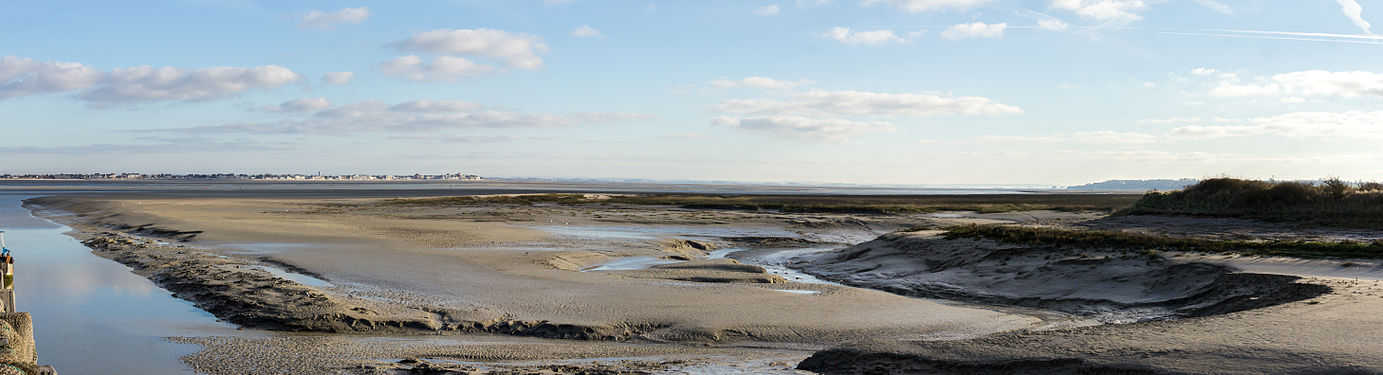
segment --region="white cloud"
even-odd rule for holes
[[[1350,97],[1365,96],[1383,96],[1383,74],[1364,71],[1336,72],[1317,70],[1309,70],[1275,75],[1273,79],[1286,87],[1289,93],[1303,95],[1336,95]]]
[[[1054,136],[1014,136],[992,135],[985,135],[976,138],[980,141],[987,142],[1020,143],[1053,143],[1062,142],[1066,140],[1065,138]]]
[[[459,112],[474,111],[484,109],[484,106],[477,103],[465,101],[452,101],[424,99],[400,103],[394,105],[390,107],[390,111],[401,112],[414,112],[418,113],[431,112]]]
[[[250,68],[236,67],[210,67],[191,70],[171,67],[156,68],[149,66],[118,68],[108,72],[95,69],[80,63],[60,62],[41,62],[15,56],[0,57],[0,99],[20,96],[83,90],[76,97],[94,103],[122,103],[172,100],[177,101],[198,101],[230,97],[252,89],[271,89],[303,80],[302,76],[282,66],[269,65]]]
[[[822,35],[844,44],[851,45],[877,45],[891,43],[901,43],[906,41],[897,36],[894,31],[890,30],[856,31],[845,27],[834,27],[832,30]]]
[[[1222,81],[1214,88],[1209,91],[1209,95],[1217,97],[1234,97],[1253,96],[1274,95],[1280,93],[1280,87],[1275,84],[1240,84],[1228,81]]]
[[[1257,77],[1253,83],[1240,83],[1237,74],[1221,74],[1219,83],[1207,93],[1212,96],[1219,97],[1270,96],[1276,95],[1285,96],[1333,96],[1350,97],[1373,96],[1383,97],[1383,74],[1364,71],[1337,72],[1318,70],[1310,70],[1278,74],[1270,77]]]
[[[347,84],[355,77],[353,72],[346,71],[344,72],[332,72],[324,74],[321,79],[324,83],[335,85],[343,85]]]
[[[862,4],[865,6],[871,6],[877,4],[885,4],[914,13],[938,9],[949,9],[964,10],[980,6],[992,0],[864,0]]]
[[[193,101],[207,100],[228,97],[253,89],[271,89],[302,80],[302,76],[284,67],[272,65],[251,68],[231,67],[213,67],[191,70],[169,67],[156,68],[149,66],[113,69],[102,83],[79,95],[85,100],[97,102],[136,102],[170,100]]]
[[[1069,23],[1059,19],[1053,17],[1051,18],[1044,18],[1039,20],[1037,27],[1044,30],[1057,31],[1065,30],[1069,27]]]
[[[704,134],[696,133],[670,133],[668,134],[664,134],[661,136],[665,138],[680,139],[691,140],[708,139],[713,138]]]
[[[1071,11],[1082,18],[1106,22],[1122,22],[1135,21],[1142,18],[1138,13],[1147,8],[1145,2],[1140,0],[1052,0],[1050,7],[1056,9]]]
[[[371,13],[369,9],[365,7],[359,7],[357,8],[347,8],[328,13],[317,10],[313,10],[300,19],[298,27],[304,29],[320,29],[327,30],[335,28],[339,24],[347,24],[356,25],[360,24],[368,18]]]
[[[1214,69],[1205,68],[1201,67],[1202,68],[1196,68],[1191,70],[1190,73],[1194,75],[1206,76],[1212,74],[1217,71]]]
[[[535,70],[542,67],[543,62],[538,54],[547,52],[548,48],[541,36],[492,29],[481,28],[477,29],[439,29],[416,34],[411,37],[391,44],[398,50],[446,55],[503,59],[506,65],[514,68]]]
[[[988,115],[1021,114],[1022,110],[1013,106],[997,103],[988,98],[980,97],[951,97],[934,94],[912,93],[897,94],[854,91],[833,91],[816,90],[795,94],[786,100],[772,99],[735,99],[722,101],[711,108],[721,113],[790,115],[831,116],[910,117],[963,114],[968,115]]]
[[[994,38],[1001,37],[1007,27],[1007,23],[987,24],[980,22],[973,22],[975,23],[960,24],[949,27],[942,32],[942,36],[949,39],[978,38]]]
[[[591,38],[604,38],[605,36],[598,30],[588,25],[582,25],[572,30],[571,35],[576,37]]]
[[[1095,144],[1139,144],[1152,143],[1158,141],[1158,137],[1154,135],[1150,134],[1134,132],[1122,132],[1107,130],[1098,131],[1076,132],[1071,138],[1080,142]]]
[[[332,103],[324,97],[310,97],[306,98],[301,98],[287,101],[275,106],[264,107],[265,111],[272,112],[300,112],[315,111],[325,109],[331,107]]]
[[[757,76],[752,76],[743,78],[739,80],[723,79],[714,80],[708,83],[716,88],[730,88],[741,87],[771,89],[787,89],[810,84],[814,82],[806,79],[800,79],[795,81],[785,80],[779,80],[767,77]]]
[[[378,68],[383,75],[423,82],[451,82],[463,78],[478,76],[492,72],[494,68],[489,66],[481,65],[462,57],[442,56],[438,57],[429,62],[425,62],[421,57],[410,55],[389,60],[379,64]]]
[[[107,73],[79,63],[67,62],[43,62],[11,55],[0,58],[0,99],[12,97],[78,90],[96,86],[105,79]]]
[[[779,14],[780,9],[779,5],[774,5],[764,6],[756,9],[753,13],[758,15],[762,15],[766,16]]]
[[[1215,125],[1188,125],[1172,129],[1172,135],[1186,139],[1213,139],[1233,137],[1268,136],[1303,139],[1383,139],[1383,111],[1350,111],[1346,112],[1299,112],[1267,117],[1261,117],[1246,119],[1217,121]]]
[[[625,113],[580,113],[560,115],[548,114],[530,114],[503,110],[489,109],[477,104],[461,101],[439,101],[421,100],[390,105],[377,100],[367,100],[359,102],[320,110],[280,121],[255,123],[237,123],[176,129],[148,129],[152,132],[180,131],[189,133],[286,134],[321,134],[340,135],[367,132],[385,132],[393,134],[412,132],[433,132],[446,130],[483,127],[494,128],[553,128],[650,118],[645,115]]]
[[[1078,132],[1066,135],[1046,136],[1012,136],[990,135],[981,136],[977,139],[984,142],[1042,143],[1078,142],[1092,144],[1143,144],[1156,142],[1160,139],[1156,135],[1134,132],[1123,132],[1108,130],[1094,131]]]
[[[1226,15],[1232,16],[1236,14],[1233,9],[1229,6],[1225,4],[1212,0],[1193,0],[1198,4],[1213,11]]]
[[[1357,26],[1361,28],[1365,34],[1372,35],[1370,23],[1362,18],[1362,8],[1356,0],[1337,0],[1342,9],[1343,14],[1353,22]]]
[[[789,116],[773,116],[744,118],[728,116],[720,116],[709,120],[714,125],[764,133],[787,138],[848,142],[851,135],[869,133],[886,133],[895,131],[894,125],[887,122],[863,122],[838,119],[823,119]]]

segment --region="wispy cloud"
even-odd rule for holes
[[[322,76],[321,80],[325,83],[333,85],[344,85],[349,83],[354,77],[354,73],[349,71],[342,72],[334,72],[326,73]]]
[[[788,80],[774,79],[769,77],[757,76],[751,76],[736,80],[724,78],[715,80],[709,82],[710,85],[717,88],[734,88],[739,87],[769,89],[787,89],[811,84],[814,82],[808,79]]]
[[[1230,16],[1234,16],[1235,14],[1234,10],[1229,6],[1223,3],[1217,1],[1211,0],[1194,0],[1195,3],[1216,12],[1226,15]]]
[[[1308,32],[1275,31],[1255,30],[1212,30],[1168,31],[1158,31],[1158,34],[1215,37],[1297,41],[1357,44],[1371,44],[1376,45],[1383,41],[1383,36],[1352,34],[1343,34]]]
[[[1197,124],[1178,127],[1170,131],[1171,135],[1181,138],[1202,140],[1237,137],[1268,136],[1297,139],[1383,139],[1383,111],[1347,111],[1345,112],[1298,112],[1279,115],[1241,119],[1221,119],[1212,124]]]
[[[913,13],[944,9],[965,10],[977,7],[993,1],[991,0],[863,0],[862,6],[872,6],[878,4],[886,4],[905,11]]]
[[[539,54],[548,52],[548,47],[541,36],[486,28],[476,29],[440,29],[417,33],[411,37],[389,44],[399,51],[478,58],[493,58],[503,60],[508,67],[531,70],[541,68],[544,63]]]
[[[586,38],[605,38],[605,35],[601,33],[598,29],[588,25],[581,25],[573,30],[571,33],[572,36]]]
[[[365,7],[359,7],[355,8],[347,8],[332,12],[325,12],[318,10],[312,10],[300,19],[298,27],[304,29],[316,29],[327,30],[332,29],[341,24],[347,24],[356,25],[360,24],[368,18],[371,14],[370,10]]]
[[[16,56],[0,57],[0,99],[20,96],[77,91],[77,98],[98,105],[168,101],[201,101],[231,97],[253,89],[269,90],[304,80],[302,76],[282,66],[270,65],[255,67],[211,67],[195,69],[164,67],[140,66],[102,71],[76,62],[43,62]]]
[[[631,113],[604,113],[594,112],[567,114],[533,114],[490,108],[470,102],[422,100],[398,103],[392,105],[376,100],[367,100],[313,111],[295,111],[304,115],[268,122],[246,122],[184,128],[145,129],[144,132],[177,132],[195,134],[298,134],[343,135],[373,132],[405,133],[442,131],[456,129],[483,128],[553,128],[651,118],[651,116]]]
[[[1362,6],[1355,0],[1337,0],[1344,15],[1348,18],[1358,27],[1362,29],[1365,34],[1372,35],[1371,28],[1371,24],[1362,18]]]
[[[1383,74],[1366,71],[1338,71],[1309,70],[1277,74],[1269,77],[1256,77],[1245,83],[1237,74],[1223,73],[1216,75],[1217,81],[1207,94],[1214,97],[1233,97],[1274,96],[1282,98],[1288,98],[1304,96],[1372,97],[1383,97]],[[1208,76],[1215,70],[1199,68],[1191,71],[1193,75]]]
[[[1008,26],[1006,23],[987,24],[982,22],[973,22],[975,23],[960,24],[949,27],[942,32],[942,36],[949,39],[980,38],[996,38],[1001,37]]]
[[[1141,13],[1147,8],[1147,4],[1140,0],[1052,0],[1050,8],[1071,11],[1081,18],[1105,22],[1128,22],[1142,20]]]
[[[894,124],[887,122],[868,122],[839,119],[824,119],[790,116],[735,117],[731,116],[721,116],[710,119],[710,123],[714,125],[770,134],[788,138],[846,142],[850,141],[850,136],[868,133],[886,133],[895,131]]]
[[[998,103],[986,97],[955,97],[924,93],[881,93],[858,91],[838,91],[815,90],[793,94],[786,99],[730,99],[717,104],[711,109],[724,113],[831,116],[902,117],[920,117],[942,115],[999,115],[1024,113],[1019,107]]]
[[[821,35],[841,43],[849,45],[880,45],[894,43],[902,43],[906,40],[901,38],[892,30],[883,29],[879,30],[855,30],[845,27],[834,27],[829,31]]]

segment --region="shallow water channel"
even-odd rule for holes
[[[242,335],[252,333],[237,330],[234,325],[218,321],[209,313],[198,309],[191,303],[174,297],[145,278],[134,274],[124,265],[92,254],[90,249],[65,234],[69,228],[34,216],[20,205],[26,195],[0,194],[0,230],[4,230],[7,245],[15,259],[16,304],[19,311],[29,312],[33,317],[39,364],[53,365],[60,374],[188,374],[195,373],[178,358],[199,350],[197,346],[166,341],[163,337],[174,336]]]

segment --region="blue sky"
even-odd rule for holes
[[[1383,42],[1368,24],[1383,11],[1379,1],[1041,0],[836,0],[724,1],[468,0],[399,2],[171,0],[139,2],[0,2],[0,121],[3,173],[60,172],[476,173],[484,176],[933,184],[1072,184],[1115,178],[1245,177],[1378,179],[1383,176],[1383,65]]]

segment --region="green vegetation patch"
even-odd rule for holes
[[[1114,231],[1043,228],[998,225],[965,225],[947,228],[943,236],[948,239],[986,239],[1009,244],[1079,248],[1123,249],[1148,254],[1158,251],[1180,251],[1210,253],[1287,256],[1305,258],[1383,258],[1383,241],[1363,242],[1351,241],[1333,242],[1279,241],[1230,241],[1171,237]]]
[[[1352,184],[1336,179],[1329,179],[1320,184],[1293,182],[1271,182],[1225,178],[1206,179],[1181,191],[1147,193],[1130,207],[1116,212],[1115,215],[1181,215],[1240,218],[1331,227],[1371,229],[1383,229],[1383,184],[1371,183]]]
[[[388,200],[387,204],[410,205],[539,204],[609,204],[662,205],[696,209],[775,210],[786,212],[870,213],[875,214],[910,213],[927,213],[941,211],[973,211],[989,213],[1034,210],[1085,211],[1111,212],[1127,206],[1140,197],[1133,194],[1005,194],[983,195],[723,195],[701,194],[640,194],[607,196],[595,198],[580,194],[536,194],[513,196],[468,196]]]

